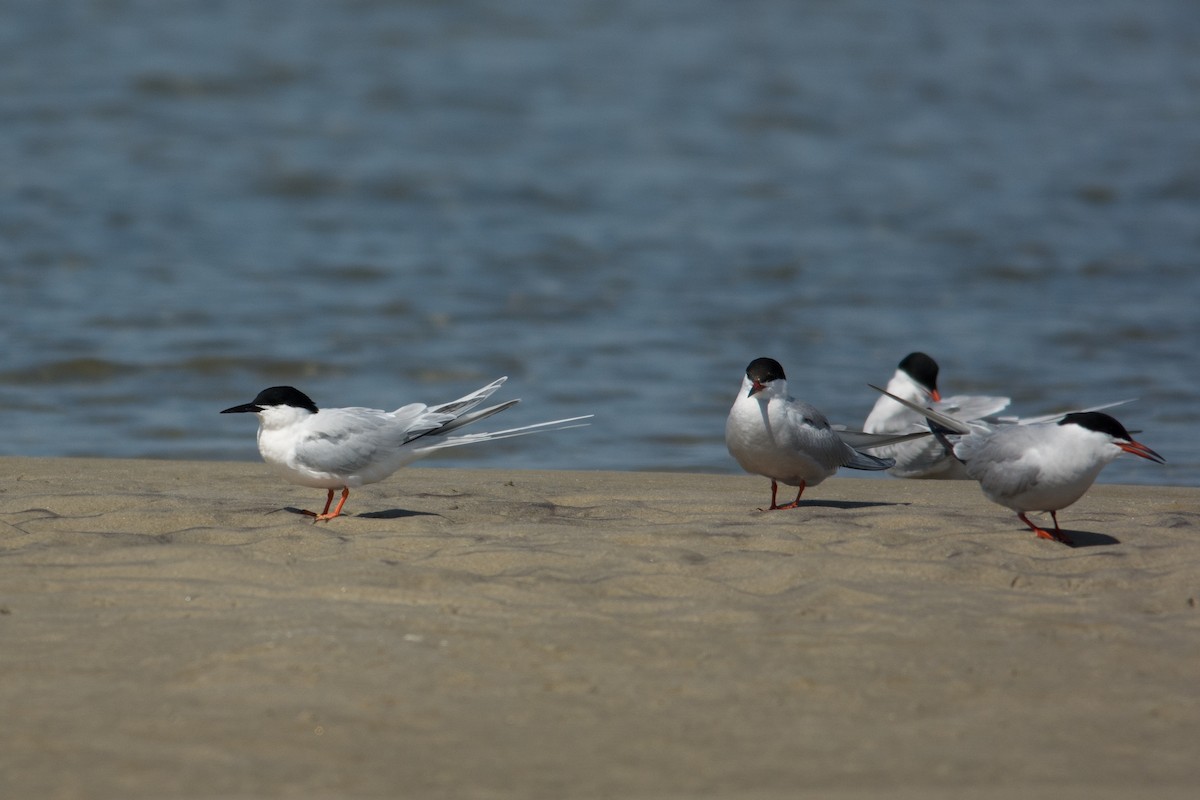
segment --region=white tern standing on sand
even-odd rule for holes
[[[465,426],[499,413],[520,402],[516,399],[471,412],[507,380],[503,377],[457,400],[432,407],[416,402],[390,412],[366,408],[318,408],[306,394],[290,386],[267,387],[252,402],[226,409],[219,413],[257,413],[259,421],[257,439],[260,455],[291,483],[329,490],[323,512],[303,511],[318,522],[339,517],[351,489],[381,481],[402,467],[438,449],[574,427],[593,415],[564,419],[493,432],[450,434]],[[328,512],[336,489],[341,489],[341,499],[332,513]]]
[[[1017,512],[1019,519],[1032,529],[1038,537],[1071,544],[1070,539],[1060,529],[1055,513],[1080,499],[1108,463],[1124,451],[1161,464],[1166,460],[1148,447],[1134,440],[1122,424],[1108,414],[1095,411],[1070,412],[1053,421],[1042,421],[987,427],[972,425],[892,395],[894,399],[923,414],[929,421],[930,428],[947,449],[963,463],[969,476],[978,481],[987,499]],[[1054,531],[1048,531],[1032,523],[1025,514],[1032,511],[1049,512],[1054,522]]]
[[[868,470],[885,470],[894,464],[893,459],[882,459],[860,452],[857,448],[868,448],[929,435],[927,431],[902,435],[873,436],[869,434],[833,429],[823,414],[813,406],[790,397],[783,368],[775,359],[756,358],[748,366],[740,389],[727,418],[726,443],[730,453],[745,471],[770,478],[772,494],[769,510],[796,508],[806,487],[818,485],[841,467]],[[787,505],[777,505],[778,482],[798,487],[796,499]]]
[[[995,414],[1009,405],[1011,399],[1004,397],[957,395],[943,399],[937,385],[939,366],[933,358],[922,352],[912,352],[901,361],[886,388],[889,393],[923,407],[927,407],[968,423]],[[895,459],[896,464],[888,470],[890,475],[906,478],[969,479],[965,467],[933,437],[878,448],[873,453],[879,457]],[[924,416],[886,396],[880,396],[864,422],[863,430],[872,433],[905,433],[928,430]]]

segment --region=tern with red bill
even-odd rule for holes
[[[1165,459],[1147,446],[1135,440],[1122,424],[1110,415],[1097,411],[1070,412],[1055,418],[1042,418],[1038,421],[992,426],[969,424],[871,386],[924,416],[936,437],[953,456],[963,463],[969,477],[977,481],[988,500],[1013,510],[1038,537],[1072,544],[1059,527],[1057,511],[1072,505],[1085,494],[1105,466],[1124,452],[1159,463],[1165,463]],[[1054,523],[1053,532],[1040,527],[1027,518],[1028,512],[1049,512]]]
[[[817,485],[843,467],[865,470],[884,470],[896,463],[891,459],[881,459],[859,451],[929,435],[929,430],[903,435],[878,435],[835,429],[817,408],[790,396],[783,368],[775,359],[762,357],[750,362],[727,419],[726,442],[729,452],[745,471],[771,478],[772,500],[768,510],[796,508],[806,487]],[[778,483],[799,487],[795,500],[783,506],[777,504]]]
[[[901,361],[886,388],[890,394],[907,400],[924,408],[929,408],[968,423],[983,419],[1000,411],[1009,405],[1010,399],[1006,397],[959,395],[943,398],[938,388],[939,364],[924,352],[912,352]],[[905,478],[949,479],[968,479],[965,468],[932,437],[877,448],[873,453],[880,458],[893,458],[897,463],[887,471],[893,476]],[[863,430],[870,433],[896,434],[927,430],[924,416],[887,396],[880,396],[865,421]]]

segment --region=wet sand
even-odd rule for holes
[[[1192,797],[1200,776],[1200,489],[1101,485],[1059,516],[1080,547],[1041,541],[971,484],[835,478],[812,490],[801,509],[761,514],[770,483],[750,476],[410,469],[350,495],[347,517],[316,525],[294,510],[323,504],[323,492],[283,484],[262,464],[6,458],[0,504],[0,796],[8,798],[793,798]]]

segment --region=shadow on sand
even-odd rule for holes
[[[1060,531],[1071,540],[1070,546],[1076,549],[1091,547],[1116,545],[1121,543],[1120,540],[1110,535],[1086,531],[1069,530],[1063,529]]]
[[[813,499],[815,500],[802,499],[796,509],[786,508],[775,509],[779,511],[799,510],[807,508],[832,508],[845,510],[866,508],[896,506],[911,506],[910,502],[855,501],[845,501]],[[763,508],[757,510],[766,513],[769,509]]]
[[[441,516],[434,513],[408,510],[404,509],[388,509],[357,514],[344,513],[340,516],[368,519],[399,519],[408,517],[427,516]],[[290,513],[312,517],[312,513],[296,507],[286,507],[280,510]]]

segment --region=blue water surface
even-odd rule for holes
[[[502,374],[511,380],[497,399],[523,398],[506,425],[595,412],[591,428],[456,450],[427,463],[489,467],[737,472],[723,445],[723,419],[749,360],[767,354],[784,363],[794,392],[848,425],[860,425],[875,398],[865,384],[885,382],[905,353],[921,348],[941,361],[943,390],[1011,395],[1013,412],[1030,415],[1136,396],[1115,414],[1169,464],[1119,458],[1101,477],[1111,483],[1200,484],[1197,390],[1200,374],[1200,5],[1184,0],[870,2],[866,0],[389,2],[96,0],[61,3],[13,0],[0,30],[0,281],[4,301],[0,404],[7,428],[2,454],[256,460],[253,419],[216,414],[274,384],[297,385],[322,405],[395,406],[452,399]]]

